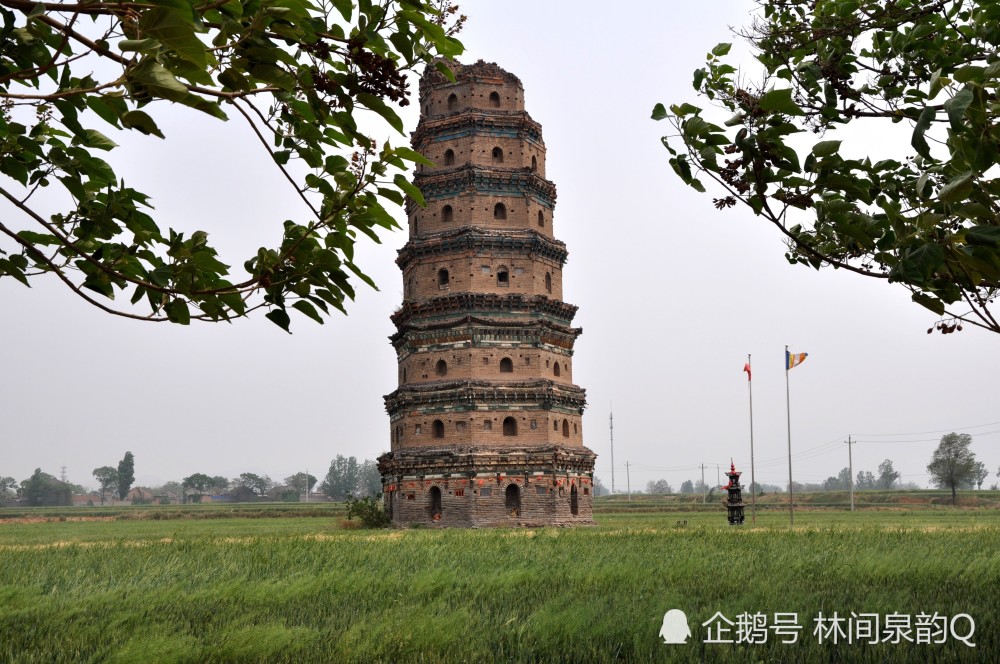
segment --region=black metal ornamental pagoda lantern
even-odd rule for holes
[[[727,491],[726,505],[728,521],[730,525],[742,525],[745,519],[744,512],[744,503],[742,497],[742,487],[739,482],[741,471],[736,471],[733,463],[731,460],[731,469],[725,473],[729,478],[729,484],[721,488]]]

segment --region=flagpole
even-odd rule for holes
[[[752,373],[748,372],[748,383],[750,419],[750,436],[751,458],[751,480],[752,520],[754,526],[756,523],[756,489],[754,465],[754,450],[753,427],[752,389]],[[750,368],[751,359],[751,355],[749,353],[747,364]]]
[[[785,349],[786,396],[786,408],[787,420],[788,442],[788,456],[789,478],[789,484],[788,488],[789,494],[790,525],[794,525],[793,490],[792,479],[791,437],[790,426],[790,394],[788,373],[789,369],[789,358],[788,347],[786,344]]]

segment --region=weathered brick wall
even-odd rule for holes
[[[538,126],[525,111],[501,116],[503,126],[483,124],[485,113],[468,111],[437,121],[428,121],[422,126],[423,132],[414,135],[413,147],[431,161],[434,165],[419,164],[416,170],[418,174],[445,172],[462,167],[468,164],[491,165],[499,168],[527,170],[545,178],[545,149]],[[496,147],[501,148],[503,154],[493,155]]]
[[[468,291],[503,294],[511,292],[544,295],[553,299],[562,300],[562,266],[558,261],[542,258],[506,255],[492,252],[477,255],[470,252],[445,256],[428,256],[417,259],[408,264],[403,272],[404,284],[404,298],[409,299],[426,300],[450,291]],[[447,271],[447,283],[442,283],[441,269]],[[502,282],[499,275],[502,270],[507,273],[506,283]]]
[[[473,226],[495,230],[531,229],[549,237],[554,237],[554,214],[552,209],[531,197],[510,192],[500,194],[482,195],[467,193],[426,201],[426,207],[417,207],[408,213],[410,238],[454,229],[460,226]],[[496,206],[499,202],[504,205],[506,218],[496,218]],[[452,206],[452,221],[446,223],[443,210],[445,206]]]
[[[571,359],[569,352],[562,349],[506,348],[487,347],[468,348],[418,352],[407,355],[399,364],[399,385],[446,380],[450,381],[459,380],[482,379],[500,382],[522,381],[533,378],[547,379],[560,384],[572,385]],[[501,361],[509,358],[512,371],[508,372],[502,371]],[[560,367],[560,376],[554,376],[554,368],[557,363]]]
[[[429,414],[416,412],[403,414],[390,421],[393,450],[404,448],[427,448],[454,445],[495,446],[507,444],[528,445],[552,445],[583,446],[582,416],[578,414],[562,413],[543,409],[539,406],[536,410],[496,411],[464,411]],[[514,417],[516,426],[516,435],[504,435],[504,421],[509,417]],[[439,420],[442,426],[434,427]]]
[[[524,110],[524,92],[519,80],[516,84],[509,78],[497,76],[473,81],[465,80],[421,95],[421,109],[424,116],[436,116],[462,112],[468,109],[507,111],[517,111]],[[454,94],[454,100],[448,103]],[[495,93],[497,97],[490,97]]]
[[[470,450],[444,451],[436,464],[418,455],[385,455],[379,460],[387,509],[398,526],[416,523],[446,527],[491,526],[576,525],[592,523],[593,454],[588,451],[568,452],[564,448],[550,447],[545,449],[509,448],[506,454]]]

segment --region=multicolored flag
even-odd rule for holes
[[[747,373],[748,379],[748,381],[750,381],[752,377],[751,371],[751,367],[749,362],[747,362],[744,366],[743,371]]]
[[[786,371],[802,363],[808,355],[808,353],[789,353],[786,349],[785,354],[785,365]]]

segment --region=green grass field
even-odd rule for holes
[[[164,508],[104,513],[102,521],[73,521],[79,511],[0,512],[0,535],[0,662],[600,662],[611,661],[828,662],[987,662],[1000,660],[1000,512],[992,509],[800,510],[790,530],[786,511],[761,510],[757,527],[729,528],[721,511],[645,511],[598,503],[597,527],[576,529],[363,531],[343,528],[339,506],[269,512],[267,508],[181,510]],[[891,643],[819,643],[814,621],[819,614],[878,614],[883,637],[885,618],[909,623],[911,639],[962,613],[976,621],[971,648],[946,629],[941,644]],[[765,643],[708,643],[706,623],[718,612],[734,623],[741,614],[761,614],[755,637]],[[664,645],[658,634],[667,609],[685,610],[692,635],[685,644]],[[786,644],[773,628],[775,614],[795,614],[800,628],[795,643]],[[959,618],[955,632],[964,638],[970,624]],[[852,625],[871,626],[872,616]]]

